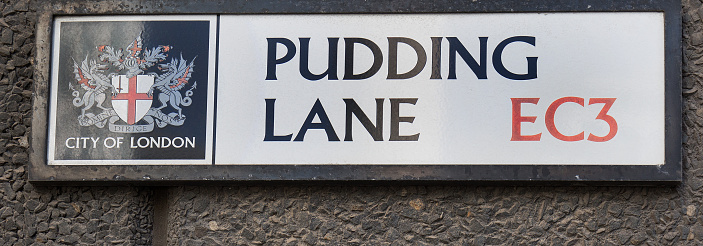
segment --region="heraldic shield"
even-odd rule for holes
[[[152,96],[148,93],[154,83],[154,76],[150,75],[136,75],[128,78],[126,75],[118,75],[112,77],[112,86],[116,89],[117,93],[112,96],[112,104],[116,114],[124,121],[131,125],[133,125],[144,117],[148,113],[152,103]]]

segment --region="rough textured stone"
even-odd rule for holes
[[[293,184],[285,186],[232,186],[176,187],[168,188],[168,227],[164,236],[170,245],[480,245],[490,244],[523,245],[703,245],[703,218],[698,210],[703,204],[703,108],[703,28],[703,8],[699,0],[682,0],[683,21],[684,143],[684,181],[677,187],[584,187],[400,186],[314,186]],[[36,187],[27,181],[26,165],[30,145],[27,140],[31,129],[31,100],[34,64],[37,11],[46,6],[74,14],[119,12],[139,13],[149,8],[178,7],[173,1],[108,1],[95,3],[82,0],[50,3],[25,0],[0,0],[0,171],[0,245],[148,245],[152,244],[154,204],[152,187]]]
[[[147,188],[121,187],[36,187],[27,181],[27,173],[24,168],[27,163],[30,144],[28,140],[31,129],[32,106],[31,101],[34,67],[35,28],[37,19],[37,9],[42,7],[42,1],[14,1],[0,0],[0,61],[0,144],[0,222],[0,245],[55,245],[59,244],[78,245],[151,245],[152,212],[151,191]],[[110,215],[113,220],[96,220],[106,214]]]
[[[12,44],[13,38],[13,31],[9,28],[3,28],[1,32],[0,30],[0,43],[5,44]]]

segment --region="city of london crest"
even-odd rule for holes
[[[160,128],[170,125],[175,126],[182,126],[187,117],[183,112],[183,107],[191,106],[193,91],[198,83],[190,81],[193,71],[195,57],[188,61],[181,56],[168,59],[168,53],[173,47],[166,45],[160,45],[151,48],[143,47],[143,41],[140,34],[124,49],[117,49],[107,45],[101,45],[96,47],[99,53],[97,59],[91,59],[87,56],[80,62],[73,60],[73,70],[75,81],[69,82],[69,87],[72,91],[73,105],[81,110],[77,120],[80,126],[94,126],[100,128],[108,127],[109,131],[123,133],[144,133],[153,131],[155,125]]]

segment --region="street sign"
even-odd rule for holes
[[[680,179],[680,29],[680,23],[673,23],[667,9],[653,11],[643,7],[642,11],[612,12],[444,13],[384,14],[262,14],[94,16],[56,16],[53,21],[46,159],[37,177],[62,177],[48,170],[77,170],[84,167],[150,170],[133,173],[121,171],[118,177],[159,177],[163,180],[422,180],[585,180],[674,181]]]

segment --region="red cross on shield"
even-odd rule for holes
[[[154,83],[154,77],[150,75],[137,75],[129,78],[125,75],[119,75],[112,77],[112,84],[118,93],[117,95],[112,97],[112,104],[115,111],[119,117],[130,125],[134,124],[140,120],[145,116],[152,104],[152,98],[146,94]]]

